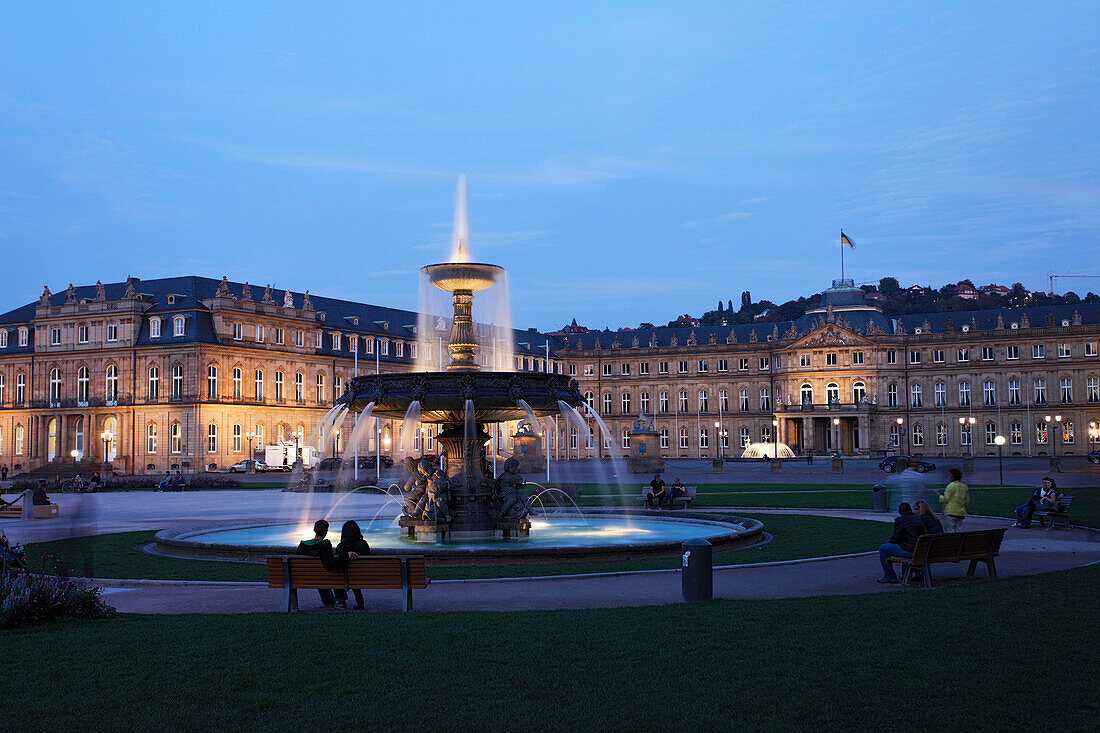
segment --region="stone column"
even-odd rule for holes
[[[812,416],[804,416],[802,420],[803,428],[803,451],[807,452],[815,448],[814,435],[814,420]]]

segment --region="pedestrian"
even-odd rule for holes
[[[949,472],[951,480],[942,493],[938,490],[934,491],[943,507],[944,513],[942,523],[945,532],[957,532],[962,531],[962,523],[967,514],[967,509],[969,502],[969,488],[962,480],[962,472],[956,468],[952,468]]]

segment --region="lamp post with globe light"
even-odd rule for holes
[[[999,476],[999,486],[1004,486],[1003,475],[1003,447],[1006,441],[1004,435],[996,435],[994,441],[998,448]]]

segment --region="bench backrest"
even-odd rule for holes
[[[1005,529],[980,530],[964,532],[920,535],[917,540],[913,555],[914,565],[937,562],[983,559],[998,556]]]
[[[349,561],[345,567],[330,571],[325,570],[319,558],[308,556],[267,556],[268,588],[283,588],[289,583],[292,588],[307,589],[341,588],[378,589],[399,589],[403,587],[402,565],[407,566],[408,582],[411,588],[425,588],[427,584],[424,556],[368,556]]]

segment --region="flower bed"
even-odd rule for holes
[[[0,628],[27,625],[62,618],[100,619],[114,617],[117,611],[103,600],[100,588],[91,587],[82,581],[68,577],[62,573],[21,573],[17,574],[0,574]]]

